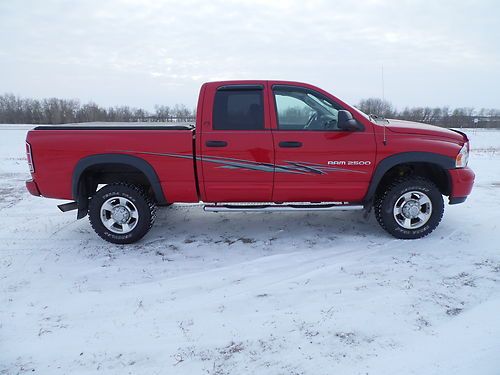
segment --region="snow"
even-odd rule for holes
[[[139,243],[127,246],[111,245],[96,237],[86,219],[75,221],[75,212],[61,213],[55,206],[61,202],[29,196],[23,185],[28,173],[24,155],[24,137],[29,126],[0,126],[0,326],[0,374],[36,373],[51,374],[310,374],[498,374],[500,366],[500,228],[498,223],[500,204],[500,130],[467,130],[472,143],[471,165],[478,177],[473,193],[464,204],[446,207],[443,222],[429,237],[414,241],[395,240],[380,229],[373,217],[365,220],[360,212],[334,213],[204,213],[197,205],[177,205],[161,210],[154,229]]]

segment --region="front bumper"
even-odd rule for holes
[[[41,196],[39,189],[35,181],[31,179],[26,181],[26,187],[27,189],[30,193],[31,194],[35,196]]]
[[[462,203],[471,192],[474,183],[475,173],[468,167],[462,168],[452,169],[448,171],[450,176],[451,181],[451,185],[450,204],[455,204]]]

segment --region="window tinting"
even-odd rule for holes
[[[231,90],[225,91],[216,91],[214,106],[213,125],[213,130],[260,130],[264,129],[263,94],[262,90]]]

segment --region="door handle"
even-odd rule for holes
[[[294,141],[283,141],[279,143],[279,147],[286,148],[297,148],[302,147],[302,142]]]
[[[205,143],[207,147],[226,147],[228,143],[225,141],[212,140],[210,141],[206,141],[206,143]]]

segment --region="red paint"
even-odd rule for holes
[[[28,180],[27,182],[26,180],[26,187],[30,194],[34,195],[35,196],[39,196],[41,195],[38,188],[36,183],[32,180]]]
[[[449,171],[452,183],[452,190],[451,197],[464,197],[468,196],[471,192],[474,181],[475,175],[473,171],[467,167],[466,168],[454,169]]]
[[[433,153],[446,156],[454,159],[466,140],[463,136],[453,131],[408,123],[400,123],[384,128],[383,124],[373,123],[347,104],[327,92],[308,84],[282,81],[226,81],[207,83],[201,87],[196,120],[196,136],[193,143],[193,130],[33,130],[28,133],[27,140],[30,144],[35,170],[32,174],[33,181],[26,183],[31,194],[54,198],[72,200],[72,177],[75,166],[84,157],[100,154],[129,154],[143,159],[153,167],[160,181],[163,192],[169,202],[232,202],[333,201],[362,202],[377,166],[383,159],[396,154],[412,151]],[[276,111],[272,88],[273,84],[292,85],[317,91],[351,112],[354,118],[365,127],[363,132],[333,131],[285,131],[277,129]],[[212,129],[214,95],[219,86],[233,84],[259,84],[264,86],[264,102],[265,128],[261,130],[237,131]],[[339,166],[348,171],[317,174],[272,173],[257,170],[222,168],[220,164],[203,161],[213,157],[240,159],[251,162],[284,165],[291,161],[313,163],[327,167],[329,161],[364,161],[363,165]],[[469,168],[457,169],[452,168],[447,171],[452,184],[451,197],[466,197],[472,189],[474,174]],[[228,142],[228,146],[223,148],[207,148],[206,141],[217,140]],[[279,148],[281,141],[297,141],[302,143],[302,148]],[[158,155],[166,153],[196,156],[195,160]]]

